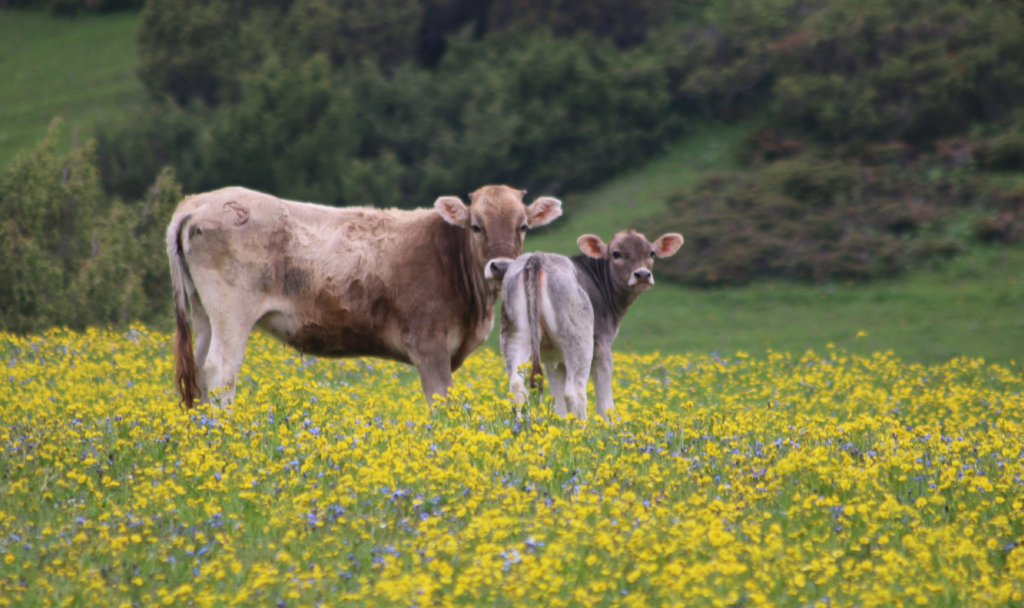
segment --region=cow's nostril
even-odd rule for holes
[[[496,259],[489,261],[485,268],[485,278],[499,281],[503,278],[505,273],[512,264],[512,260],[508,259]]]

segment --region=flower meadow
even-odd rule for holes
[[[616,356],[616,409],[608,422],[554,419],[548,403],[529,403],[518,417],[509,405],[502,365],[495,352],[478,351],[456,375],[456,388],[448,400],[427,406],[413,368],[371,359],[336,361],[304,357],[258,334],[251,337],[235,405],[179,410],[171,379],[170,336],[137,326],[126,332],[53,330],[41,336],[0,336],[0,604],[23,606],[273,605],[802,606],[1021,605],[1024,601],[1024,376],[1015,364],[1005,368],[962,357],[936,367],[907,364],[886,353],[862,357],[827,347],[822,354]]]

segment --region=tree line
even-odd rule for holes
[[[98,125],[96,141],[64,158],[55,155],[52,136],[16,162],[0,180],[0,308],[5,328],[28,332],[50,324],[82,325],[159,318],[169,301],[158,227],[182,193],[240,184],[290,198],[338,205],[423,206],[438,195],[471,191],[482,183],[510,183],[541,194],[587,187],[648,159],[703,120],[748,121],[759,126],[741,148],[741,170],[710,177],[698,190],[675,195],[653,225],[680,230],[692,245],[665,265],[665,276],[693,285],[735,284],[770,275],[815,280],[892,276],[924,261],[951,256],[978,242],[1010,242],[1024,237],[1024,188],[1015,185],[1024,163],[1024,0],[780,0],[752,3],[735,0],[156,0],[136,1],[7,0],[8,5],[48,5],[56,11],[99,11],[141,6],[139,75],[150,98],[126,120]]]

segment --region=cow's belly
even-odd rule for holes
[[[303,353],[321,357],[350,357],[371,356],[389,359],[407,363],[411,362],[406,352],[395,347],[384,328],[373,328],[350,325],[327,326],[312,322],[304,322],[294,315],[280,312],[270,312],[257,323],[261,329]]]

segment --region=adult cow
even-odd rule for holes
[[[428,403],[451,388],[451,373],[488,337],[493,325],[493,310],[503,273],[522,250],[526,229],[547,224],[562,214],[560,200],[541,196],[530,206],[523,205],[524,192],[504,186],[486,186],[471,194],[469,207],[453,195],[437,199],[433,209],[388,210],[360,207],[337,208],[285,200],[236,186],[185,198],[179,205],[169,225],[166,240],[172,278],[177,326],[175,343],[176,383],[187,408],[197,397],[207,402],[213,389],[224,388],[223,401],[232,401],[249,334],[255,325],[304,353],[327,357],[377,356],[416,365]],[[185,308],[190,305],[196,337],[194,354]]]

